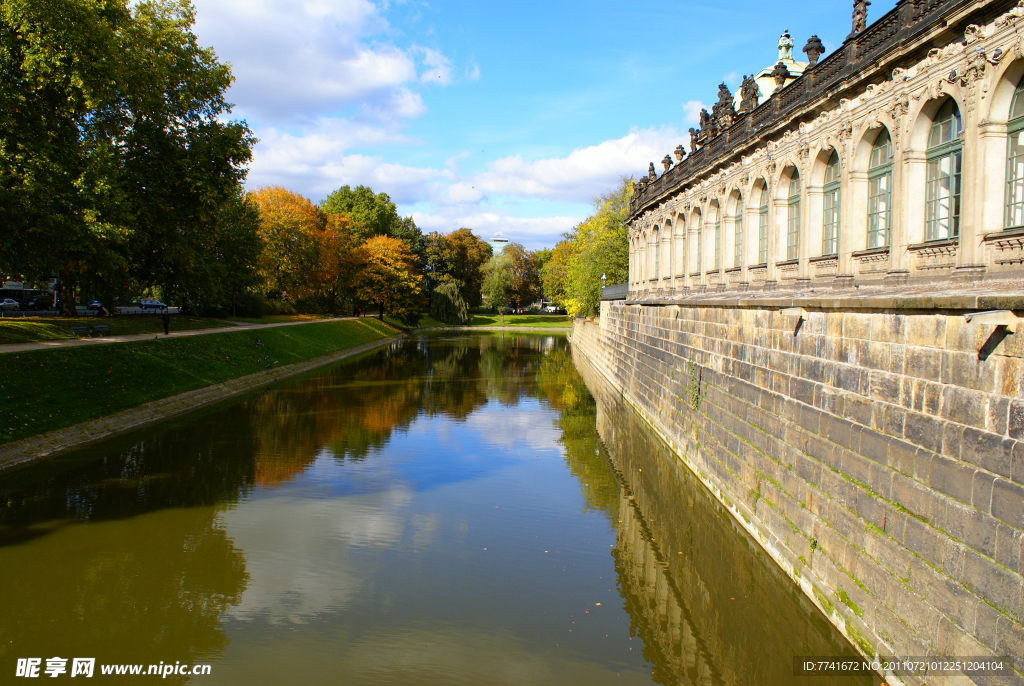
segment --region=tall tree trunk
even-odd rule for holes
[[[382,301],[380,304],[379,302],[379,320],[383,322],[383,320],[384,305]]]
[[[78,315],[75,306],[75,285],[72,280],[71,275],[71,271],[67,266],[61,271],[60,280],[60,291],[59,296],[61,303],[60,312],[62,316],[74,317]]]

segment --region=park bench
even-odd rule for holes
[[[94,325],[92,328],[91,336],[104,335],[109,335],[110,332],[109,325]]]
[[[82,326],[77,327],[71,327],[71,332],[78,338],[84,338],[88,332],[88,327]]]

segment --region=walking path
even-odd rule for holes
[[[335,321],[354,318],[352,317],[340,317],[331,319],[306,320],[265,324],[253,324],[241,322],[229,322],[232,326],[224,327],[177,331],[173,331],[168,335],[152,333],[77,339],[65,339],[0,345],[0,354],[48,349],[130,342],[143,340],[172,338],[221,333],[249,329],[258,329]]]
[[[329,319],[307,320],[261,324],[228,321],[232,326],[191,330],[173,331],[168,335],[151,333],[76,339],[63,339],[12,344],[0,344],[0,354],[38,350],[119,343],[156,339],[172,338],[222,333],[247,329],[258,329],[355,319],[347,316]],[[459,331],[497,331],[531,333],[568,333],[571,327],[490,326],[462,326],[460,327],[442,327],[414,330],[408,333],[414,334]]]

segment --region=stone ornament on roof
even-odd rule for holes
[[[825,51],[824,46],[817,35],[812,35],[802,50],[807,56],[809,66],[814,66],[819,58]]]
[[[866,28],[867,20],[867,7],[871,4],[870,0],[854,0],[854,8],[852,18],[852,30],[847,39],[856,36]]]
[[[739,112],[744,113],[748,112],[757,108],[759,102],[760,90],[753,75],[748,76],[744,76],[740,89],[741,100]]]
[[[776,84],[775,92],[778,92],[784,85],[786,80],[790,77],[790,73],[785,64],[780,60],[775,66],[770,75],[774,80]]]
[[[657,177],[656,170],[652,161],[649,165],[648,177],[653,182]]]
[[[674,153],[677,163],[682,161],[683,158],[686,154],[686,152],[682,145],[678,145],[674,151]],[[693,131],[693,129],[690,130]]]
[[[668,154],[662,159],[662,164],[665,172],[669,171],[673,163],[671,158]]]

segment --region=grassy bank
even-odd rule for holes
[[[505,315],[504,326],[515,327],[572,328],[572,317],[561,315]],[[485,327],[502,326],[501,317],[496,314],[473,314],[469,326],[478,327]],[[428,315],[423,317],[419,322],[416,330],[447,327],[451,326],[435,320]]]
[[[90,420],[156,400],[260,371],[270,364],[276,367],[313,358],[393,335],[395,331],[373,319],[354,321],[338,321],[256,330],[244,330],[199,336],[36,351],[0,355],[0,376],[5,402],[4,420],[0,426],[0,444]]]
[[[105,317],[38,317],[8,318],[0,319],[0,344],[35,342],[76,338],[70,328],[103,324],[109,326],[111,335],[123,335],[155,333],[163,333],[163,325],[160,315],[126,315]],[[171,315],[171,331],[193,330],[233,326],[231,323],[221,320]]]

